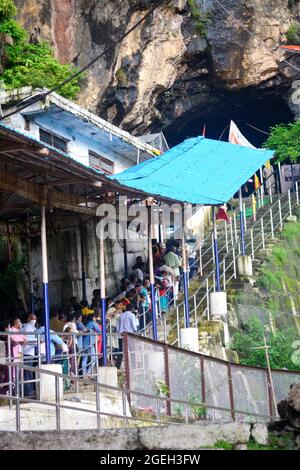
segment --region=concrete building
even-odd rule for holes
[[[17,131],[25,145],[33,141],[49,146],[83,166],[96,170],[105,175],[116,173],[151,158],[159,153],[156,149],[139,138],[135,137],[85,110],[76,104],[53,92],[43,100],[41,95],[48,90],[33,90],[27,87],[19,90],[0,92],[0,103],[4,116],[16,110],[16,113],[3,120],[6,126]],[[96,234],[97,217],[61,211],[54,207],[49,209],[47,217],[49,282],[49,297],[52,306],[67,305],[71,296],[82,298],[82,276],[84,271],[87,299],[91,300],[92,290],[99,287],[99,259],[98,240]],[[107,292],[112,295],[117,292],[120,280],[124,275],[124,242],[120,240],[108,240],[105,247]],[[33,295],[38,299],[42,298],[41,248],[39,239],[31,231],[32,271]],[[137,235],[135,241],[128,241],[127,247],[128,267],[132,266],[137,255],[147,256],[147,242]],[[74,194],[81,192],[76,187],[78,179],[50,183],[51,177],[47,184],[61,191],[67,189]],[[2,222],[2,232],[14,231],[12,224],[10,228],[10,214],[0,209]],[[108,181],[107,191],[97,196],[99,203],[105,198],[109,201],[110,189]],[[29,206],[26,211],[28,217],[35,216],[34,208]],[[18,112],[20,101],[30,104],[22,111]],[[25,277],[23,298],[28,298],[26,291],[29,284]],[[33,182],[36,177],[32,172],[28,176]],[[40,178],[39,183],[47,181],[47,173],[44,180]],[[15,196],[10,195],[10,204]],[[20,250],[26,250],[26,246],[21,246]],[[35,102],[37,96],[42,98]],[[4,164],[4,154],[1,158]]]

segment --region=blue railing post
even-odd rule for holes
[[[240,227],[241,245],[241,252],[244,257],[245,255],[245,239],[244,220],[243,204],[242,197],[242,189],[240,189],[239,194],[239,209],[240,223]]]
[[[218,245],[217,232],[216,219],[215,208],[213,205],[212,209],[213,215],[213,235],[214,253],[215,267],[216,287],[216,291],[219,292],[221,291],[220,280],[220,273],[219,258]]]
[[[189,328],[190,326],[190,320],[189,301],[188,282],[187,261],[186,251],[185,236],[185,221],[184,214],[183,212],[182,221],[182,261],[183,277],[184,299],[185,321],[185,328]]]
[[[104,235],[103,230],[100,234],[100,247],[99,245],[100,251],[99,255],[100,261],[100,283],[101,303],[101,307],[102,329],[102,340],[103,362],[103,366],[106,367],[107,363],[107,344],[106,321],[106,296],[105,273],[105,265],[104,242]]]
[[[151,301],[152,322],[153,332],[153,340],[157,340],[158,336],[157,331],[156,308],[155,284],[154,271],[153,261],[152,242],[152,233],[151,206],[148,206],[148,246],[149,268],[150,287]]]
[[[45,342],[46,363],[49,364],[51,363],[51,349],[50,345],[51,341],[50,334],[50,325],[49,304],[48,281],[48,269],[47,246],[46,221],[46,213],[45,206],[41,206],[41,239],[42,261],[42,274],[43,288],[44,318]]]

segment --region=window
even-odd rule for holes
[[[25,124],[25,126],[24,127],[26,131],[30,131],[31,125],[30,119],[27,117],[24,118]]]
[[[57,135],[45,130],[41,128],[39,130],[40,136],[40,140],[56,148],[65,152],[67,152],[67,140]]]
[[[99,170],[106,174],[111,175],[114,173],[114,163],[111,161],[103,157],[92,151],[89,151],[89,166],[91,167]]]

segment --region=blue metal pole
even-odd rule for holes
[[[157,329],[156,310],[155,285],[153,284],[155,283],[150,283],[150,287],[151,303],[152,320],[153,338],[156,342],[158,338]]]
[[[44,311],[44,321],[45,339],[46,361],[47,365],[51,363],[51,350],[50,343],[51,345],[50,328],[49,302],[48,283],[48,266],[47,247],[46,224],[46,217],[45,206],[41,206],[41,238],[42,260],[43,293]]]
[[[51,343],[50,330],[49,299],[48,287],[48,283],[43,283],[43,289],[44,311],[44,319],[45,341],[45,345],[46,363],[49,364],[51,363],[51,349],[50,345]]]
[[[190,327],[190,317],[188,293],[188,282],[187,261],[186,251],[185,240],[185,226],[184,211],[183,209],[182,226],[182,258],[183,278],[184,298],[185,320],[185,327],[188,328]]]
[[[217,233],[216,220],[215,208],[214,205],[212,209],[213,213],[213,231],[214,251],[215,264],[216,278],[216,291],[219,292],[221,291],[220,276],[219,256],[218,247]]]
[[[101,299],[102,320],[102,340],[103,360],[103,366],[106,366],[107,364],[107,344],[106,325],[106,299],[104,298]]]
[[[154,272],[153,260],[152,243],[152,233],[151,212],[151,208],[149,205],[148,210],[148,246],[149,268],[150,286],[151,304],[152,320],[153,336],[153,340],[157,340],[158,336],[157,332],[156,309],[155,283]]]
[[[106,321],[106,301],[105,270],[104,247],[103,234],[100,234],[100,285],[101,297],[102,319],[102,339],[103,361],[103,366],[106,367],[107,365],[107,344]]]
[[[246,253],[245,250],[245,239],[244,220],[243,204],[242,199],[242,189],[240,189],[239,194],[239,204],[240,214],[239,212],[240,220],[240,227],[241,245],[241,252],[244,257]]]

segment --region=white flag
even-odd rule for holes
[[[255,149],[256,147],[253,146],[243,135],[238,128],[235,123],[231,120],[229,134],[229,142],[233,144],[237,144],[242,146],[251,148]]]

